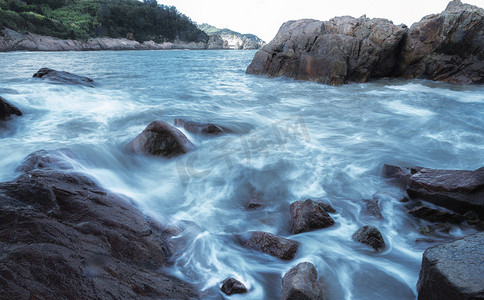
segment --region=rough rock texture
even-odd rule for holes
[[[207,49],[213,50],[214,49],[227,49],[228,47],[227,43],[218,35],[211,35],[207,44]]]
[[[307,262],[303,262],[292,268],[284,275],[282,282],[282,292],[281,299],[286,300],[291,300],[295,299],[302,300],[316,300],[323,299],[323,292],[317,277],[319,276],[313,264]]]
[[[417,286],[419,300],[461,299],[463,300],[472,299],[484,299],[484,231],[455,241],[450,243],[434,246],[429,248],[424,252],[423,256],[421,269]]]
[[[366,244],[378,251],[384,250],[385,246],[385,243],[383,238],[380,232],[376,227],[370,226],[367,225],[357,230],[352,236],[353,240],[354,240],[361,243]]]
[[[283,260],[289,260],[293,259],[299,247],[299,243],[295,241],[281,237],[275,235],[271,233],[259,231],[253,231],[242,235],[238,235],[237,238],[242,245],[268,254],[276,257]]]
[[[418,206],[408,211],[408,213],[415,217],[427,220],[431,222],[442,222],[457,223],[461,223],[465,218],[461,215],[456,213],[452,213],[423,206]]]
[[[330,227],[335,223],[331,216],[326,212],[324,208],[324,204],[308,199],[304,201],[299,201],[293,202],[290,206],[290,213],[291,217],[290,222],[291,232],[294,234],[310,231],[318,229]]]
[[[351,82],[365,82],[373,78],[389,77],[424,78],[466,84],[484,82],[484,10],[455,0],[450,2],[445,11],[440,14],[425,17],[409,29],[404,25],[395,25],[390,21],[383,19],[370,19],[363,16],[359,18],[347,17],[337,17],[325,22],[307,19],[285,22],[273,40],[257,52],[252,62],[247,69],[248,74],[266,74],[270,76],[286,76],[301,80],[308,80],[330,84],[341,84]]]
[[[371,216],[376,218],[377,219],[383,219],[383,214],[382,216],[381,210],[379,205],[379,201],[375,199],[365,199],[367,200],[362,200],[365,202],[366,206],[366,213]]]
[[[182,119],[175,119],[174,121],[174,125],[177,126],[182,127],[189,132],[197,134],[210,135],[219,135],[230,132],[230,130],[221,126],[211,123],[206,123],[191,121],[186,121]]]
[[[54,82],[59,83],[77,85],[81,85],[89,87],[94,87],[94,81],[87,77],[78,75],[63,71],[58,71],[48,68],[40,68],[32,77],[37,78],[47,79]]]
[[[5,120],[9,119],[11,115],[15,115],[20,116],[22,115],[22,113],[19,109],[12,105],[7,102],[4,98],[0,97],[0,120]]]
[[[452,170],[444,170],[423,168],[419,167],[407,168],[389,165],[384,165],[383,170],[383,176],[391,178],[396,178],[403,186],[410,197],[424,200],[452,210],[461,214],[465,214],[469,211],[475,211],[481,219],[484,219],[484,167],[474,171]]]
[[[192,142],[179,130],[173,126],[163,121],[153,121],[133,140],[129,143],[128,148],[130,151],[147,155],[160,156],[171,158],[186,153],[195,148]]]
[[[18,178],[10,182],[0,183],[0,280],[1,299],[143,299],[163,298],[177,299],[198,298],[198,293],[192,286],[179,280],[163,274],[162,267],[166,266],[171,252],[168,240],[169,236],[159,224],[145,218],[132,204],[130,199],[101,188],[93,179],[74,170],[74,162],[69,160],[70,151],[35,151],[18,170],[23,172]]]
[[[221,291],[225,293],[226,295],[239,294],[247,293],[247,289],[244,284],[234,278],[227,278],[222,282]]]

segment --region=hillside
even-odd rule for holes
[[[30,32],[41,35],[69,39],[83,40],[96,37],[125,38],[141,42],[151,40],[158,42],[178,40],[192,42],[204,42],[208,41],[208,35],[197,28],[195,24],[186,16],[178,12],[175,7],[160,5],[154,0],[145,0],[141,2],[133,0],[0,0],[0,30],[5,27],[21,32]]]
[[[236,49],[260,49],[265,43],[264,41],[255,35],[251,34],[243,34],[231,30],[226,28],[222,29],[213,26],[205,23],[198,25],[198,28],[203,31],[210,36],[215,35],[219,35],[225,43],[225,48]]]

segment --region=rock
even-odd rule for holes
[[[444,170],[424,168],[419,167],[413,168],[404,168],[388,165],[384,165],[383,170],[383,176],[397,179],[405,189],[410,198],[424,200],[457,212],[463,214],[469,211],[473,211],[477,213],[482,220],[484,217],[484,167],[474,171],[452,170]]]
[[[299,243],[295,241],[281,237],[275,235],[271,233],[259,231],[253,231],[242,235],[238,235],[237,238],[241,245],[258,251],[263,252],[276,257],[283,260],[289,260],[293,259],[299,247]]]
[[[0,120],[5,120],[9,119],[11,115],[23,116],[22,115],[22,113],[19,109],[12,105],[7,102],[4,98],[0,97]]]
[[[295,234],[314,230],[318,229],[325,228],[332,226],[335,222],[331,217],[324,209],[324,204],[308,199],[304,201],[299,201],[293,202],[290,206],[290,213],[291,217],[290,221],[291,233]]]
[[[451,1],[443,13],[426,16],[420,21],[412,25],[408,32],[402,52],[401,71],[403,76],[407,78],[423,78],[461,84],[484,83],[484,45],[483,41],[484,35],[484,9],[457,1]]]
[[[33,75],[34,78],[38,78],[47,79],[54,82],[66,84],[81,85],[89,87],[94,87],[93,80],[87,77],[77,75],[63,71],[58,71],[48,68],[42,68]]]
[[[363,200],[366,204],[366,213],[371,216],[376,218],[377,219],[383,219],[383,214],[382,216],[381,211],[379,205],[379,201],[374,199],[366,199],[368,200]]]
[[[282,282],[282,292],[281,299],[286,300],[294,299],[303,300],[316,300],[323,299],[323,292],[320,284],[318,281],[318,274],[313,264],[307,262],[303,262],[292,268],[284,275]]]
[[[420,226],[418,229],[418,232],[423,235],[437,235],[441,234],[448,235],[451,229],[450,225],[447,223],[443,224],[437,224]]]
[[[247,289],[244,285],[244,284],[234,278],[226,278],[222,283],[221,289],[226,295],[239,294],[247,293]]]
[[[434,209],[428,207],[422,206],[418,206],[408,211],[408,213],[415,217],[427,220],[431,222],[443,222],[456,223],[460,223],[465,220],[462,215],[454,213],[450,213],[445,211]]]
[[[210,135],[219,135],[230,132],[230,130],[221,126],[211,123],[205,123],[190,121],[185,121],[182,119],[175,119],[174,121],[174,125],[177,126],[182,127],[189,132],[197,134]]]
[[[264,203],[260,198],[253,196],[251,196],[246,206],[247,210],[256,210],[261,208],[264,207]]]
[[[370,226],[367,225],[357,230],[352,236],[353,240],[354,240],[361,243],[366,244],[378,251],[384,250],[385,246],[385,243],[383,238],[380,232],[376,227]]]
[[[179,130],[173,126],[163,121],[153,121],[133,140],[129,143],[128,148],[130,151],[147,155],[160,156],[170,158],[187,153],[195,148],[192,142]]]
[[[210,38],[209,39],[207,43],[207,49],[211,50],[214,49],[222,49],[227,48],[226,42],[218,35],[212,35],[208,37]]]
[[[457,240],[453,242],[434,246],[427,249],[423,255],[422,264],[417,285],[418,297],[419,300],[446,299],[484,299],[484,271],[483,267],[484,257],[484,232],[480,232]]]
[[[198,292],[190,285],[168,275],[163,270],[172,254],[168,240],[172,237],[164,231],[162,225],[143,216],[132,204],[132,200],[102,188],[91,178],[68,167],[69,160],[57,167],[57,162],[68,152],[62,151],[39,151],[29,155],[25,165],[18,167],[24,172],[13,181],[0,183],[0,243],[2,251],[0,258],[0,286],[2,299],[144,299],[163,298],[177,299],[198,298]]]

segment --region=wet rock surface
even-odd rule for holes
[[[174,125],[177,126],[182,127],[189,132],[197,134],[208,135],[219,135],[230,132],[230,130],[219,125],[218,125],[211,123],[206,123],[191,121],[186,121],[182,119],[175,119],[174,121]]]
[[[444,211],[423,206],[418,206],[408,211],[408,213],[415,217],[427,220],[431,222],[443,222],[456,223],[460,223],[465,220],[461,214],[451,213]]]
[[[0,183],[0,244],[2,248],[0,259],[0,285],[3,299],[143,299],[162,298],[185,299],[198,297],[198,292],[190,285],[163,273],[162,268],[167,266],[171,251],[168,241],[169,236],[160,224],[146,218],[134,206],[130,199],[101,188],[93,179],[69,167],[71,163],[64,158],[70,153],[62,151],[39,151],[30,155],[24,164],[17,169],[24,172],[13,181]],[[66,162],[58,167],[60,161]]]
[[[293,240],[288,239],[275,235],[271,233],[259,231],[253,231],[240,235],[236,236],[240,244],[246,247],[251,248],[258,251],[263,252],[283,260],[289,260],[293,259],[299,247],[299,243]]]
[[[244,284],[234,278],[227,278],[222,282],[221,291],[227,295],[238,294],[242,294],[247,293],[247,289]]]
[[[186,153],[194,149],[195,147],[191,141],[179,130],[175,127],[163,121],[153,121],[133,140],[128,145],[128,149],[133,152],[147,155],[158,156],[169,158],[175,157]]]
[[[311,300],[323,299],[323,292],[320,284],[318,281],[318,274],[313,264],[307,262],[303,262],[292,268],[284,275],[282,282],[282,292],[281,299],[286,300],[294,299]]]
[[[367,225],[363,227],[362,227],[355,232],[352,236],[353,240],[370,246],[377,251],[381,251],[385,249],[385,243],[382,235],[379,230],[375,227]]]
[[[468,236],[450,243],[438,245],[429,248],[424,252],[423,256],[421,269],[417,286],[419,300],[438,299],[484,299],[484,274],[483,270],[484,254],[484,231],[476,234]]]
[[[308,199],[304,201],[299,201],[293,202],[290,206],[290,213],[291,217],[290,221],[291,233],[295,234],[329,227],[335,223],[331,216],[326,212],[324,207],[328,205]]]
[[[81,85],[89,87],[94,87],[94,81],[87,77],[78,75],[63,71],[59,71],[48,68],[42,68],[33,75],[34,78],[38,78],[47,79],[50,81],[57,83],[76,85]]]
[[[10,116],[13,115],[22,116],[22,112],[16,107],[6,101],[4,98],[0,97],[0,120],[7,120],[12,117]]]

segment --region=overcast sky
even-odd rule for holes
[[[409,26],[413,23],[420,20],[423,16],[443,11],[448,4],[449,0],[330,0],[239,0],[235,1],[231,0],[158,0],[158,4],[172,5],[197,23],[207,23],[220,28],[228,28],[241,33],[250,33],[255,34],[267,42],[273,38],[284,21],[306,18],[311,18],[321,20],[327,20],[335,16],[349,15],[354,17],[358,17],[364,14],[371,18],[379,17],[390,19],[396,24],[404,23]],[[462,2],[484,7],[484,0],[464,0]]]

